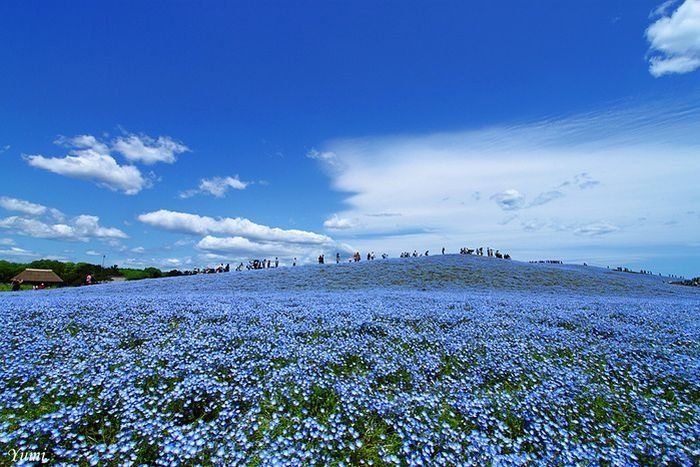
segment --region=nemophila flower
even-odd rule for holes
[[[697,456],[699,367],[698,296],[686,291],[670,294],[662,285],[630,283],[630,292],[604,295],[589,293],[602,279],[586,271],[589,289],[547,295],[537,281],[525,292],[506,285],[488,290],[438,283],[429,294],[389,284],[383,275],[375,279],[383,288],[357,288],[325,279],[314,284],[316,270],[300,268],[291,276],[227,274],[147,282],[61,290],[40,296],[29,294],[10,295],[0,311],[0,353],[6,363],[0,371],[1,440],[6,446],[46,448],[57,462],[174,465],[184,462],[242,464],[257,459],[264,465],[297,465],[301,460],[352,465],[377,458],[388,464],[437,465],[497,463],[506,465],[600,463],[631,464],[651,459],[690,465]],[[429,280],[413,263],[389,263],[387,274],[418,275],[413,284]],[[363,269],[342,267],[338,273],[363,274]]]

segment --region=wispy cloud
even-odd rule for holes
[[[678,4],[679,0],[667,0],[660,4],[660,5],[650,12],[649,17],[651,19],[656,19],[660,17],[667,16],[669,11],[673,6]]]
[[[242,190],[246,189],[252,182],[242,181],[240,180],[238,175],[233,176],[221,177],[214,177],[210,179],[201,179],[198,188],[184,191],[179,194],[179,198],[189,198],[199,194],[208,194],[220,198],[224,197],[229,190],[229,189]]]
[[[602,222],[596,222],[598,223],[593,223],[582,226],[576,229],[575,232],[577,235],[592,236],[596,236],[608,234],[620,230],[620,228],[614,225]]]
[[[660,5],[651,15],[655,18],[660,17],[646,29],[646,37],[650,44],[648,55],[650,73],[657,78],[667,74],[679,74],[691,72],[700,68],[700,0],[686,0],[668,16],[671,9],[677,3],[669,0]]]
[[[338,240],[351,239],[356,247],[393,251],[446,244],[455,246],[497,245],[505,250],[523,249],[525,245],[560,251],[579,246],[587,238],[601,245],[648,244],[667,241],[684,242],[695,236],[691,230],[700,227],[696,218],[688,218],[688,224],[670,231],[664,224],[668,210],[691,209],[697,194],[695,179],[700,168],[696,153],[700,147],[700,112],[697,99],[686,102],[658,102],[636,107],[618,107],[562,118],[452,133],[330,140],[311,157],[329,168],[331,187],[347,195],[344,200],[348,208],[329,215],[325,227],[333,229]],[[649,219],[642,227],[634,223],[642,215]],[[374,213],[402,213],[394,217],[378,216]],[[415,232],[415,235],[396,235],[396,232]],[[504,211],[512,216],[504,221]]]
[[[10,145],[3,145],[5,146],[0,146],[0,154],[1,154],[8,151],[11,147]]]
[[[553,190],[538,194],[535,199],[532,200],[529,204],[530,207],[543,205],[550,202],[560,198],[564,196],[562,192],[557,190]]]

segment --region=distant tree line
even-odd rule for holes
[[[142,269],[128,268],[119,268],[116,264],[109,267],[81,262],[76,263],[45,259],[41,259],[28,263],[17,263],[0,260],[0,283],[9,283],[13,277],[28,268],[43,269],[51,269],[64,281],[62,286],[78,286],[84,284],[88,273],[92,276],[93,282],[99,282],[110,281],[112,277],[122,277],[129,280],[175,276],[186,274],[178,270],[164,272],[157,268],[151,267]]]

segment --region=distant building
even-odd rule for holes
[[[23,283],[33,284],[37,285],[43,283],[46,285],[57,285],[63,283],[62,279],[50,269],[33,269],[29,268],[12,278],[12,281],[19,280],[23,281]]]

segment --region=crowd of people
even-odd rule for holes
[[[460,254],[469,255],[474,254],[478,256],[484,256],[484,248],[480,247],[475,249],[465,247],[460,249]],[[510,255],[501,253],[498,249],[495,250],[487,247],[486,252],[486,257],[495,257],[501,259],[511,259]],[[444,255],[444,248],[443,253]]]
[[[279,257],[275,257],[274,261],[267,259],[260,260],[258,259],[250,260],[246,266],[242,263],[234,270],[239,271],[245,269],[254,270],[280,267]],[[486,248],[486,253],[484,253],[484,247],[474,249],[466,248],[460,248],[460,254],[474,255],[493,257],[504,259],[511,259],[510,254],[504,254],[497,250]],[[405,251],[399,254],[399,258],[426,257],[430,255],[429,249],[422,253],[418,253],[417,249],[412,252]],[[360,262],[364,257],[358,250],[347,258],[348,262]],[[374,251],[369,251],[365,257],[367,261],[373,261],[377,257]],[[317,258],[318,264],[326,264],[327,261],[326,256],[323,252]],[[336,264],[343,262],[340,252],[336,252],[334,259]],[[292,266],[297,266],[298,261],[296,257],[293,257]],[[389,258],[388,253],[383,253],[379,256],[383,259]],[[440,253],[447,254],[444,246]],[[223,271],[228,272],[228,264]],[[211,272],[222,272],[217,270]]]

